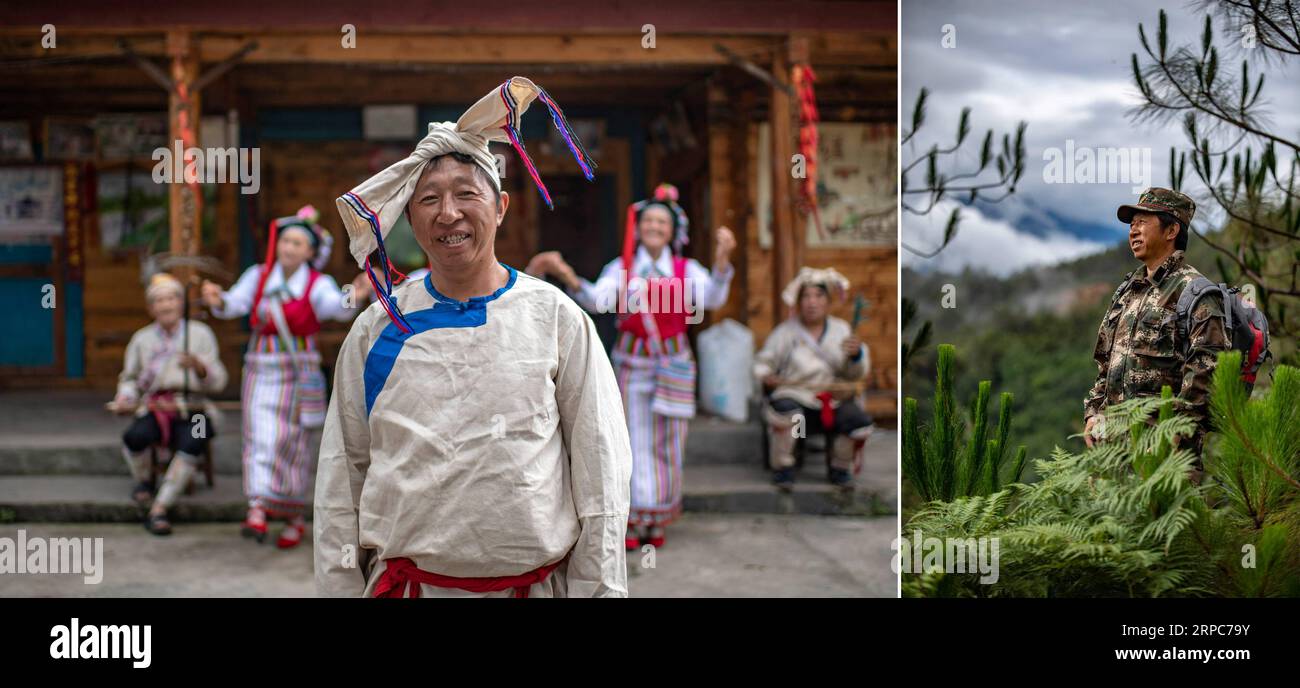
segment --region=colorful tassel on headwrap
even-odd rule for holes
[[[394,324],[405,334],[410,334],[412,329],[392,295],[394,282],[392,276],[396,270],[388,259],[377,215],[367,207],[364,201],[358,195],[348,192],[342,197],[353,209],[368,220],[376,242],[376,249],[384,276],[384,283],[382,288],[367,256],[364,266],[370,283],[379,303]],[[405,276],[399,273],[399,283]]]
[[[519,119],[516,113],[517,107],[508,87],[511,83],[507,81],[499,89],[502,100],[510,114],[503,127],[512,146],[520,157],[549,209],[553,209],[552,199],[533,162],[523,146],[522,138],[514,123]],[[547,107],[555,127],[560,132],[588,182],[593,180],[595,163],[591,160],[557,104],[549,96],[542,87],[537,87],[537,96]]]
[[[544,89],[538,87],[539,97],[547,107],[555,127],[561,134],[588,181],[592,181],[594,177],[594,169],[598,166],[588,154],[557,104]]]
[[[526,78],[516,76],[507,80],[481,98],[455,122],[429,123],[429,131],[410,156],[388,167],[337,199],[336,203],[349,235],[351,252],[360,267],[364,267],[380,302],[392,321],[404,332],[411,331],[392,294],[394,269],[384,250],[384,237],[401,215],[426,164],[433,158],[452,152],[464,153],[487,172],[497,191],[501,190],[499,174],[488,144],[492,141],[508,142],[516,151],[548,207],[553,209],[552,199],[523,143],[520,128],[521,117],[534,99],[540,99],[547,107],[552,119],[588,180],[593,180],[595,165],[554,100],[542,89]],[[377,250],[383,277],[382,283],[369,263],[369,255]]]

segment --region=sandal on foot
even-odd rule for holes
[[[833,485],[842,488],[851,488],[853,481],[852,474],[848,470],[836,468],[830,468],[828,471],[828,481]]]
[[[141,507],[148,507],[154,498],[153,486],[145,482],[138,482],[131,492],[131,498],[134,503]]]
[[[784,468],[773,471],[772,482],[777,488],[784,492],[792,492],[795,480],[794,469],[790,468]]]
[[[148,531],[154,535],[163,536],[169,535],[173,532],[171,525],[165,514],[149,514],[145,520],[144,526]]]

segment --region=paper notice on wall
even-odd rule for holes
[[[37,239],[62,235],[64,228],[63,180],[61,168],[52,166],[21,166],[17,167],[0,167],[0,243],[21,243],[29,239]]]
[[[365,140],[397,140],[408,141],[417,137],[417,108],[413,105],[375,105],[363,107],[363,133]]]

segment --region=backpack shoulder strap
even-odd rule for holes
[[[1107,310],[1109,311],[1120,299],[1128,289],[1137,272],[1136,270],[1126,274],[1124,278],[1113,294],[1110,304]]]
[[[1234,305],[1237,298],[1238,290],[1234,288],[1230,288],[1226,283],[1218,283],[1219,290],[1223,296],[1223,307],[1225,319],[1225,327],[1230,336],[1234,328]]]
[[[1220,293],[1223,298],[1225,313],[1230,310],[1230,305],[1227,301],[1227,291],[1204,276],[1198,275],[1185,285],[1176,304],[1176,326],[1180,346],[1185,357],[1189,346],[1190,314],[1196,303],[1203,297],[1211,293]]]

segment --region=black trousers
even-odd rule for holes
[[[211,425],[203,413],[193,412],[188,419],[179,415],[171,422],[169,447],[172,451],[181,452],[194,456],[200,456],[211,436]],[[154,415],[150,413],[135,419],[123,434],[123,443],[131,452],[139,452],[162,440],[162,430]],[[204,437],[194,437],[193,429],[195,420],[201,417],[206,432]]]
[[[855,430],[872,425],[873,421],[867,413],[853,401],[842,401],[834,411],[834,425],[829,429],[832,433],[846,435]],[[772,399],[771,405],[774,410],[782,414],[803,413],[807,430],[819,433],[827,431],[822,422],[820,407],[806,407],[791,399]]]

